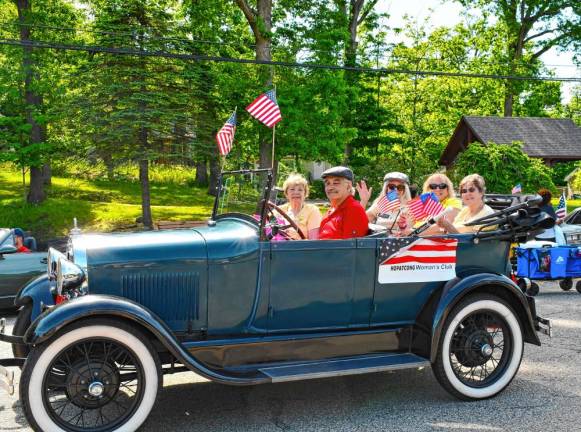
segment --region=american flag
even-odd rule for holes
[[[389,192],[385,195],[381,197],[377,204],[378,205],[378,209],[380,213],[389,213],[399,209],[400,205],[399,196],[396,190],[394,190]]]
[[[426,215],[424,208],[424,204],[423,203],[419,197],[417,197],[408,202],[408,207],[410,211],[414,217],[415,221],[420,221],[424,219],[425,219]]]
[[[556,209],[556,214],[558,218],[563,218],[566,216],[567,212],[567,202],[564,194],[562,194],[559,201],[558,205]]]
[[[251,104],[246,107],[246,110],[254,117],[270,128],[277,124],[282,119],[280,110],[276,100],[276,94],[274,88],[262,94],[254,100]]]
[[[236,111],[234,111],[224,125],[219,131],[216,136],[217,143],[219,152],[222,155],[227,155],[231,150],[234,137],[236,129],[236,121],[237,123]]]
[[[522,191],[522,186],[519,182],[519,184],[515,185],[512,189],[511,193],[514,194],[521,193]]]
[[[382,241],[380,252],[380,266],[385,265],[392,265],[412,263],[419,264],[455,264],[458,240],[445,238],[427,238],[405,237],[403,238],[389,238]]]
[[[444,209],[436,195],[432,192],[428,192],[421,195],[420,194],[420,198],[424,205],[424,211],[426,216],[430,216],[434,217],[441,213]]]

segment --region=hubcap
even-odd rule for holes
[[[488,357],[492,355],[493,351],[492,347],[488,344],[484,344],[481,349],[482,355],[486,357]]]
[[[96,397],[101,397],[104,391],[104,385],[100,382],[97,381],[92,383],[88,386],[88,392],[91,396]]]

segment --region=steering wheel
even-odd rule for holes
[[[302,240],[307,238],[300,228],[298,226],[294,220],[284,211],[278,206],[271,201],[267,201],[266,205],[268,210],[269,216],[276,218],[275,211],[289,223],[286,225],[278,226],[279,229],[293,228],[299,235]]]

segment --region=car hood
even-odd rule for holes
[[[72,252],[75,263],[85,269],[92,267],[112,265],[118,263],[139,262],[143,263],[150,262],[218,259],[229,258],[246,254],[256,249],[258,237],[256,227],[245,221],[233,219],[226,219],[218,221],[214,226],[203,227],[192,229],[186,229],[125,233],[101,234],[85,234],[73,236],[71,240],[72,246]]]
[[[171,231],[155,231],[135,233],[91,234],[76,235],[72,239],[72,249],[74,261],[83,268],[126,262],[141,261],[159,261],[181,259],[205,259],[207,255],[205,242],[202,236],[195,230],[175,230]]]

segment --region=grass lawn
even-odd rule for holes
[[[40,205],[25,204],[23,198],[22,178],[20,173],[7,165],[0,165],[0,227],[13,227],[17,226],[30,231],[39,238],[45,240],[55,237],[66,235],[72,226],[75,216],[81,228],[88,231],[112,231],[135,225],[137,217],[141,215],[141,196],[139,182],[125,180],[119,181],[95,180],[53,176],[51,185],[48,189],[48,199]],[[213,203],[213,198],[207,194],[206,189],[170,182],[151,182],[152,213],[154,221],[167,220],[201,220],[209,217]]]

